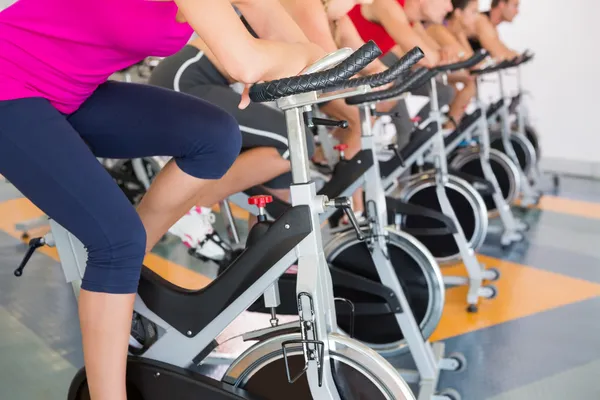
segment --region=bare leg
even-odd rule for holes
[[[135,294],[112,294],[92,292],[81,290],[79,301],[79,310],[83,341],[85,363],[90,387],[90,391],[93,400],[126,400],[125,385],[125,376],[127,352]],[[199,193],[210,190],[215,181],[211,181],[195,178],[181,171],[174,161],[170,161],[158,175],[138,208],[138,212],[146,230],[147,236],[146,251],[150,250],[173,223],[192,207]]]
[[[454,100],[450,106],[449,115],[459,124],[461,120],[464,115],[466,108],[469,104],[471,100],[475,95],[476,88],[474,82],[468,82],[465,86],[461,91],[457,91],[457,93]]]
[[[167,231],[171,226],[197,203],[201,193],[211,192],[219,180],[209,180],[199,179],[187,174],[180,169],[172,159],[160,172],[155,179],[146,194],[142,199],[137,209],[146,231],[147,237],[146,251],[151,250],[158,241]]]
[[[216,184],[210,191],[206,191],[200,194],[197,205],[206,207],[210,207],[220,201],[231,195],[251,187],[268,181],[289,171],[290,169],[290,162],[282,157],[275,148],[260,147],[248,150],[240,154],[230,169]]]
[[[84,357],[90,392],[92,400],[126,400],[125,383],[127,352],[135,294],[113,294],[90,292],[82,289],[79,298],[79,315],[83,341]],[[110,368],[106,368],[109,364]]]

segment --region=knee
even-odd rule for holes
[[[98,229],[99,234],[85,244],[88,252],[88,260],[84,278],[82,282],[82,288],[89,291],[118,294],[136,293],[141,270],[146,250],[146,231],[137,213],[133,210],[127,217],[113,219],[115,223],[103,230]]]
[[[242,142],[239,126],[235,118],[218,107],[214,107],[209,115],[200,116],[196,119],[197,123],[188,121],[184,128],[189,130],[191,126],[195,127],[193,131],[191,141],[188,145],[186,154],[182,157],[176,157],[177,165],[185,172],[195,177],[203,179],[219,179],[227,172],[240,153]]]

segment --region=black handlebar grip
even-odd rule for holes
[[[369,85],[371,87],[378,87],[392,82],[401,76],[424,57],[424,53],[419,47],[415,47],[401,58],[388,69],[386,71],[376,74],[370,76],[353,79],[345,83],[344,87],[353,87],[365,85]]]
[[[354,105],[377,101],[390,99],[398,96],[406,92],[417,83],[421,82],[436,74],[437,71],[424,68],[420,68],[403,81],[398,85],[386,90],[372,92],[347,98],[346,103],[350,105]]]
[[[249,93],[250,99],[255,102],[263,102],[272,101],[280,98],[302,93],[325,89],[337,86],[343,83],[359,72],[371,62],[381,55],[381,51],[373,41],[369,41],[346,59],[336,66],[328,70],[320,72],[281,79],[263,83],[256,84],[251,87]]]
[[[434,68],[441,72],[448,72],[471,68],[478,64],[482,61],[488,56],[488,52],[483,49],[478,50],[475,54],[467,60],[451,64],[439,66]]]

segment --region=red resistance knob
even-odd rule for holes
[[[248,204],[252,205],[256,205],[259,209],[266,207],[266,205],[273,202],[273,197],[270,195],[256,195],[258,196],[253,196],[248,199]]]
[[[339,151],[340,155],[340,160],[344,160],[345,159],[345,155],[344,151],[348,148],[348,145],[346,144],[339,144],[334,146],[334,149]]]
[[[417,124],[421,122],[422,120],[423,119],[419,116],[414,116],[416,117],[411,118],[411,122],[414,122],[412,123]]]

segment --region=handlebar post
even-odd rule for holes
[[[359,116],[361,123],[361,137],[372,137],[373,135],[371,123],[371,117],[372,113],[370,109],[369,104],[364,104],[359,107]]]
[[[522,65],[519,65],[517,68],[517,77],[518,93],[523,93],[522,76]]]
[[[480,85],[483,80],[483,76],[478,76],[476,79],[476,97],[475,95],[476,103],[476,107],[481,110],[482,116],[480,119],[480,130],[479,134],[480,140],[480,151],[481,159],[486,160],[489,158],[490,144],[489,133],[489,129],[486,118],[487,107],[482,98],[481,90],[480,89]]]
[[[308,152],[305,132],[305,128],[303,113],[313,111],[310,106],[301,107],[295,107],[285,111],[286,122],[288,129],[288,141],[292,175],[294,184],[300,184],[310,182],[310,177],[308,159]]]
[[[447,173],[447,166],[444,141],[441,122],[442,120],[442,116],[439,107],[437,85],[436,77],[430,79],[430,95],[431,109],[430,113],[432,118],[435,120],[437,127],[437,132],[433,151],[434,155],[434,162],[435,168],[441,172],[435,175],[445,184],[448,178]]]
[[[499,80],[499,84],[500,88],[501,98],[506,101],[507,100],[505,90],[504,83],[504,79],[502,70],[498,71]]]

